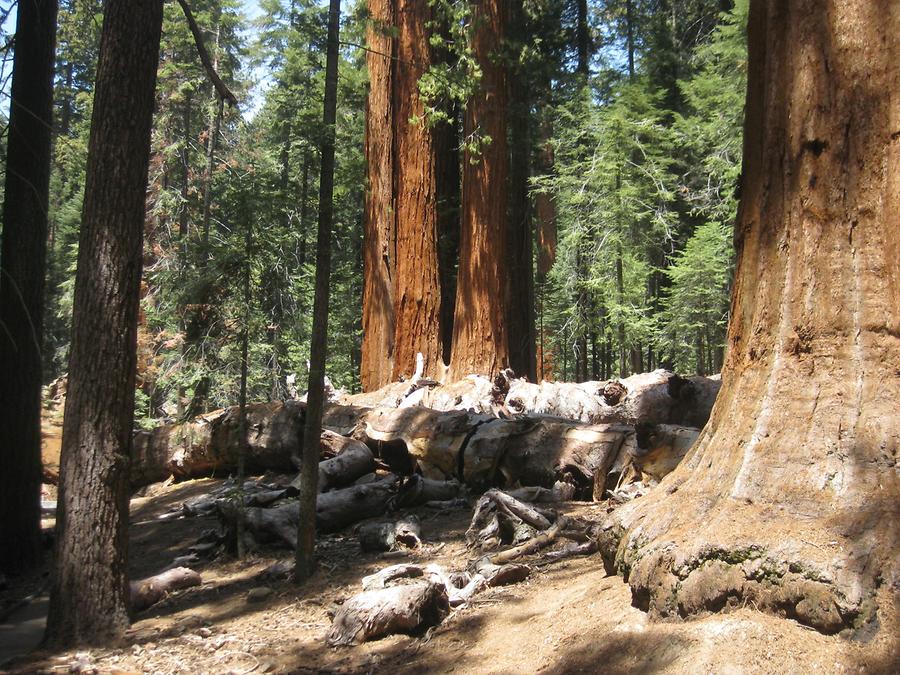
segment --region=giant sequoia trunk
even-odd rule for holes
[[[76,278],[68,391],[64,422],[57,520],[57,542],[47,630],[48,642],[64,646],[81,643],[98,643],[123,632],[128,625],[127,538],[130,451],[132,445],[136,355],[136,333],[150,139],[162,17],[162,0],[109,0],[106,4],[94,100]]]
[[[900,429],[896,406],[900,396],[900,251],[895,222],[900,209],[900,113],[895,100],[900,87],[900,6],[896,2],[783,0],[754,0],[749,19],[749,73],[742,194],[736,234],[738,260],[722,389],[707,427],[683,463],[649,495],[622,508],[600,542],[608,562],[629,578],[637,604],[661,615],[685,615],[744,603],[793,617],[823,632],[890,623],[897,585],[898,523],[900,496],[896,460]]]
[[[507,144],[507,79],[504,66],[497,51],[504,38],[507,9],[505,0],[477,0],[473,5],[473,26],[472,48],[482,70],[478,91],[468,103],[465,114],[464,137],[477,133],[491,140],[483,144],[477,157],[468,150],[464,153],[462,183],[460,254],[449,381],[458,380],[474,372],[491,376],[509,364],[505,306],[507,282],[506,205],[508,165]]]
[[[5,178],[2,251],[0,255],[0,396],[0,542],[0,570],[19,572],[32,568],[40,559],[40,495],[41,469],[40,404],[42,375],[41,344],[51,146],[52,90],[57,0],[35,0],[18,6]]]
[[[370,19],[367,29],[367,64],[370,81],[366,115],[365,149],[368,174],[368,185],[364,228],[363,334],[360,376],[363,389],[370,392],[392,382],[394,325],[393,318],[393,288],[392,283],[395,241],[394,212],[394,176],[392,83],[394,78],[392,27],[395,21],[393,0],[368,0]]]
[[[438,252],[438,204],[436,146],[432,130],[425,125],[424,108],[418,92],[418,81],[431,64],[431,51],[427,29],[430,14],[428,0],[397,0],[397,56],[394,83],[396,151],[396,256],[395,263],[393,380],[411,376],[416,369],[416,354],[424,354],[424,376],[441,377],[443,369],[443,354],[441,320],[441,295]]]
[[[418,81],[432,63],[428,31],[430,10],[426,0],[370,0],[369,7],[372,20],[368,31],[370,84],[366,147],[369,179],[364,258],[363,336],[361,379],[364,390],[375,390],[396,379],[414,373],[417,353],[424,354],[424,376],[441,377],[443,366],[442,292],[438,251],[439,223],[437,145],[434,131],[425,125],[424,108],[418,92]]]

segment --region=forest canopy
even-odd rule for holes
[[[745,71],[745,0],[724,12],[720,2],[589,2],[530,0],[522,4],[522,15],[496,50],[529,95],[517,112],[527,124],[525,137],[512,139],[525,168],[524,215],[535,240],[533,309],[537,379],[604,379],[663,366],[685,372],[712,373],[721,367],[732,263],[731,230],[736,210]],[[191,3],[217,72],[241,103],[224,107],[207,77],[178,3],[166,3],[153,130],[140,319],[136,417],[147,427],[235,402],[241,366],[238,335],[249,326],[249,399],[279,399],[287,395],[286,376],[304,383],[310,333],[326,8],[309,0],[264,0],[256,7],[231,0],[201,0]],[[45,383],[64,374],[68,356],[74,274],[101,17],[101,2],[61,2],[56,65],[44,355]],[[344,11],[338,101],[332,289],[327,374],[336,387],[360,389],[363,229],[366,197],[365,116],[368,79],[364,34],[372,22],[364,2]],[[473,150],[472,163],[495,141],[485,135],[459,136],[466,94],[479,86],[482,74],[463,45],[464,33],[449,31],[450,57],[425,71],[417,84],[434,115],[408,123],[455,127],[454,147]],[[434,0],[435,21],[466,23],[460,3]],[[250,269],[250,296],[244,299],[238,279]],[[457,245],[451,233],[438,242],[443,249]],[[6,75],[13,52],[7,39]]]

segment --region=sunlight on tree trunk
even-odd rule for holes
[[[750,54],[741,205],[736,230],[738,259],[722,387],[710,421],[684,462],[646,497],[624,506],[607,526],[603,545],[607,562],[627,577],[638,605],[660,615],[687,615],[743,603],[787,615],[826,634],[889,618],[896,588],[897,507],[900,497],[895,457],[900,439],[896,403],[900,398],[900,274],[896,216],[900,209],[900,147],[895,134],[900,125],[895,98],[900,86],[900,51],[896,37],[900,21],[900,5],[859,0],[821,3],[753,1],[749,24]]]

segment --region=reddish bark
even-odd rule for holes
[[[424,376],[440,377],[443,371],[441,317],[441,295],[438,252],[438,200],[435,143],[432,131],[425,125],[423,104],[418,91],[418,81],[432,62],[426,26],[430,12],[427,0],[397,0],[397,60],[393,82],[394,98],[396,197],[396,252],[394,278],[394,335],[393,380],[412,375],[416,368],[416,353],[422,353],[425,361]]]
[[[508,269],[505,258],[507,253],[506,218],[508,162],[506,127],[508,93],[506,71],[494,52],[504,37],[507,15],[506,0],[480,0],[473,4],[473,49],[482,69],[482,77],[478,91],[467,104],[463,133],[467,137],[476,132],[492,140],[482,145],[480,154],[476,156],[466,149],[463,162],[460,255],[449,380],[458,380],[473,372],[491,376],[508,364],[509,357],[505,307]]]
[[[393,348],[394,332],[393,309],[393,281],[395,258],[395,208],[394,201],[395,179],[392,90],[394,74],[394,42],[389,33],[395,23],[394,0],[369,0],[370,23],[367,29],[367,63],[370,80],[366,119],[366,156],[368,171],[368,185],[363,246],[364,270],[361,369],[361,384],[365,391],[375,390],[390,382],[393,374]]]
[[[736,228],[738,255],[722,389],[707,427],[683,463],[653,493],[622,508],[604,546],[607,560],[627,573],[638,604],[660,614],[689,614],[741,603],[784,614],[826,633],[866,625],[890,631],[895,590],[881,580],[897,578],[897,511],[900,489],[894,458],[900,439],[896,402],[900,397],[900,248],[896,234],[896,215],[900,210],[900,124],[895,94],[900,89],[899,4],[861,0],[754,0],[750,8],[748,80],[741,204]]]

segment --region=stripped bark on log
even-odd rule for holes
[[[157,603],[174,591],[200,585],[202,582],[200,574],[186,567],[178,567],[142,580],[131,582],[130,587],[131,612],[140,612]]]
[[[473,415],[462,411],[443,412],[425,408],[406,408],[402,409],[376,409],[365,416],[365,434],[369,440],[387,444],[400,442],[405,450],[416,462],[421,473],[427,478],[442,480],[455,477],[458,472],[458,458],[460,450],[472,430],[482,423],[488,421],[490,417]],[[381,452],[387,464],[391,463]]]

